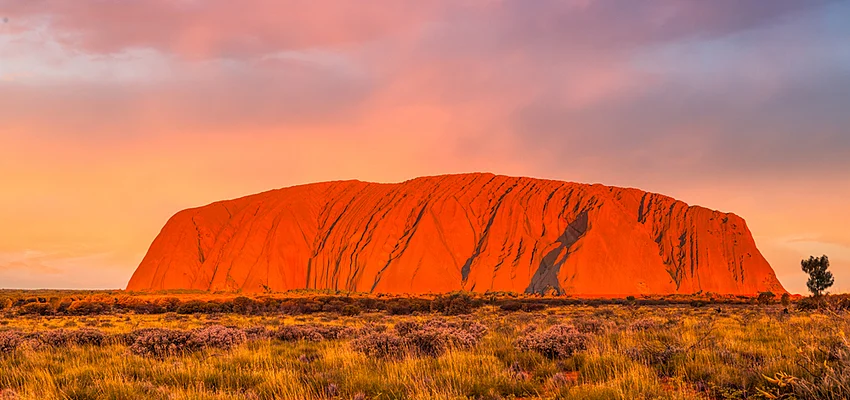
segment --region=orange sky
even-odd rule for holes
[[[607,1],[543,1],[377,2],[355,7],[349,2],[250,2],[239,6],[227,1],[102,3],[84,0],[0,3],[0,287],[122,288],[164,222],[179,209],[285,186],[324,180],[353,179],[388,182],[426,175],[479,171],[641,188],[743,216],[783,284],[794,293],[806,291],[798,260],[811,254],[831,256],[837,291],[850,291],[850,212],[845,211],[850,192],[850,119],[845,110],[850,101],[850,31],[843,22],[850,12],[847,2],[751,2],[645,2],[624,8]]]

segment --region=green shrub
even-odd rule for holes
[[[408,315],[412,314],[413,310],[410,303],[407,299],[394,299],[394,300],[387,302],[386,305],[387,312],[392,315]]]
[[[347,304],[339,311],[341,315],[348,316],[355,316],[360,314],[361,313],[361,309],[356,305],[352,304]]]
[[[468,314],[472,312],[474,308],[473,300],[471,296],[464,292],[457,292],[446,295],[441,295],[437,297],[432,301],[431,306],[432,311],[442,312],[445,315],[459,315]]]
[[[769,291],[765,291],[767,292],[762,292],[758,294],[757,300],[759,304],[764,305],[768,305],[772,303],[775,299],[775,297],[776,297],[774,293]]]
[[[96,315],[105,313],[111,309],[112,305],[97,301],[81,300],[72,302],[67,309],[67,313],[74,315]]]
[[[787,308],[788,307],[790,306],[791,300],[789,293],[785,293],[781,296],[781,300],[780,301],[783,306]]]
[[[18,308],[18,313],[21,315],[40,315],[42,316],[51,315],[54,313],[54,309],[49,303],[45,303],[31,302],[33,303],[28,303]]]

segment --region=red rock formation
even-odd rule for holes
[[[688,205],[665,196],[629,189],[484,174],[470,174],[419,178],[399,184],[380,184],[351,181],[320,183],[280,189],[179,212],[168,221],[128,284],[128,290],[190,289],[260,291],[311,288],[366,292],[409,293],[445,292],[458,290],[531,292],[552,291],[577,295],[624,295],[708,292],[731,294],[754,294],[761,291],[785,292],[768,263],[759,252],[743,219],[737,216]]]

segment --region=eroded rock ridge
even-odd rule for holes
[[[129,282],[127,290],[196,289],[210,290],[277,291],[308,288],[385,293],[433,293],[459,290],[531,292],[554,292],[576,295],[626,295],[710,292],[726,294],[755,294],[762,291],[785,292],[767,261],[759,252],[744,220],[736,215],[689,205],[665,196],[632,189],[485,174],[462,174],[419,178],[394,185],[350,181],[326,182],[285,188],[181,211],[168,220]]]

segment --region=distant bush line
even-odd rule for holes
[[[26,291],[0,291],[0,311],[11,315],[64,316],[85,316],[128,313],[143,314],[205,314],[228,313],[247,315],[265,315],[276,314],[299,315],[323,312],[351,316],[366,312],[384,312],[391,315],[429,314],[458,315],[467,314],[483,306],[494,306],[505,312],[530,312],[543,310],[549,307],[580,305],[587,306],[619,305],[648,306],[682,305],[696,307],[705,307],[723,305],[780,304],[779,297],[763,294],[757,297],[745,296],[673,296],[645,298],[591,299],[521,295],[508,293],[486,294],[459,292],[430,296],[412,296],[408,297],[381,295],[317,294],[303,293],[274,295],[238,296],[215,294],[129,294],[122,292],[38,292],[37,296]],[[850,295],[833,295],[816,298],[804,298],[794,302],[798,309],[830,308],[836,310],[850,310]],[[780,301],[787,308],[791,302],[784,295]]]
[[[12,353],[23,347],[35,350],[46,348],[62,348],[72,346],[98,346],[116,344],[128,346],[130,352],[141,356],[160,357],[173,356],[208,349],[230,350],[252,340],[277,340],[285,342],[306,341],[312,342],[353,339],[351,345],[354,350],[376,358],[403,358],[409,356],[440,356],[450,348],[469,349],[475,347],[488,332],[488,328],[476,321],[452,321],[436,318],[418,322],[410,321],[399,323],[390,331],[386,325],[366,325],[360,328],[336,325],[308,324],[284,325],[273,331],[263,326],[241,328],[214,324],[191,330],[160,328],[143,328],[124,333],[110,334],[91,328],[69,330],[59,329],[31,332],[27,333],[15,330],[0,330],[0,356]]]

